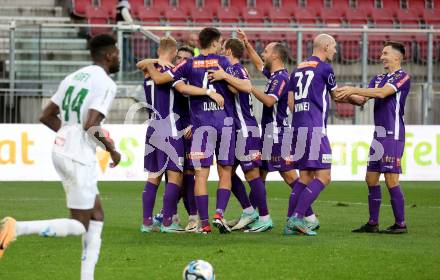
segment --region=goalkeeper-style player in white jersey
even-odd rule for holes
[[[0,258],[6,248],[15,238],[23,235],[36,234],[48,237],[64,237],[70,235],[82,235],[83,246],[81,270],[81,280],[94,279],[94,269],[97,262],[101,245],[101,234],[103,226],[103,211],[97,186],[98,172],[96,158],[96,148],[98,144],[110,153],[114,166],[120,162],[120,155],[115,149],[113,142],[105,136],[100,126],[102,122],[107,115],[116,93],[116,84],[107,74],[119,72],[119,57],[115,39],[109,35],[104,34],[94,37],[90,42],[90,49],[93,65],[82,68],[66,77],[61,83],[57,91],[43,111],[40,121],[48,127],[57,133],[52,153],[53,163],[57,172],[61,178],[66,194],[67,206],[70,210],[71,218],[33,221],[17,221],[9,216],[2,220],[0,226]]]

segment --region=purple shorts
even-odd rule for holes
[[[403,141],[397,140],[390,138],[374,138],[372,144],[370,147],[370,158],[368,162],[367,169],[368,172],[392,173],[402,174],[401,165],[401,159],[403,155],[405,142]],[[380,155],[381,154],[375,155],[375,146],[380,144],[383,148],[383,154],[381,158]]]
[[[282,144],[280,143],[274,143],[271,150],[270,159],[266,159],[266,155],[263,155],[262,165],[261,168],[269,172],[275,172],[273,171],[284,172],[289,171],[295,169],[295,167],[290,159],[291,158],[286,158],[282,156]]]
[[[166,170],[170,170],[179,172],[183,172],[184,158],[184,149],[183,138],[163,137],[156,137],[147,136],[146,138],[144,160],[144,170],[147,172],[152,172],[162,174]]]
[[[248,132],[248,135],[243,135],[241,131],[237,131],[236,135],[235,156],[235,166],[240,165],[241,169],[246,172],[254,168],[258,168],[262,166],[261,155],[261,139],[259,135],[255,136]]]
[[[200,167],[208,167],[214,164],[214,155],[216,156],[217,164],[225,166],[233,166],[235,161],[235,129],[233,125],[229,126],[217,125],[219,126],[211,126],[193,127],[193,134],[189,156],[188,155],[190,162],[189,167],[195,168]]]
[[[309,128],[308,130],[303,132],[296,129],[293,131],[292,146],[291,153],[295,168],[302,170],[331,169],[332,153],[330,143],[327,136],[320,131],[313,133],[313,129]]]

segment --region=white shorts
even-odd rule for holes
[[[95,164],[85,165],[57,153],[53,152],[52,157],[54,166],[62,181],[66,196],[67,207],[70,209],[79,209],[84,210],[93,209],[94,207],[96,197],[99,193],[97,185],[98,173],[97,165]]]

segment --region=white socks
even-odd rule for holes
[[[98,260],[100,251],[101,243],[101,235],[103,227],[103,222],[92,220],[91,219],[88,230],[83,236],[83,247],[81,269],[81,280],[94,280],[94,272],[96,264]]]
[[[64,237],[70,235],[81,235],[86,232],[85,228],[82,223],[76,220],[72,219],[63,218],[63,219],[44,220],[34,221],[17,221],[16,226],[16,236],[36,234],[46,237]]]
[[[313,214],[304,218],[307,222],[313,222],[317,221],[317,216],[316,218],[315,214]]]
[[[267,215],[263,216],[259,216],[259,220],[260,220],[264,222],[269,221],[270,217],[270,215]]]
[[[243,213],[248,214],[252,214],[255,210],[251,205],[250,207],[243,209]]]

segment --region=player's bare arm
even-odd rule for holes
[[[264,62],[252,46],[249,41],[244,31],[240,29],[237,30],[237,35],[239,39],[243,41],[244,44],[250,58],[255,67],[260,71],[262,70],[264,66]]]
[[[161,59],[154,59],[149,58],[139,61],[136,65],[136,66],[139,70],[143,71],[147,71],[147,65],[150,64],[154,64],[156,63],[162,66],[163,67],[168,67],[173,68],[174,66],[171,62]]]
[[[254,87],[252,87],[252,89],[251,93],[261,102],[267,107],[271,107],[275,105],[277,102],[276,98],[272,96],[266,94],[260,90]]]
[[[101,127],[102,120],[106,117],[101,113],[93,109],[88,110],[87,120],[84,125],[84,129],[90,134],[91,138],[98,141],[104,145],[105,149],[109,152],[113,162],[111,167],[117,166],[121,159],[121,155],[116,149],[113,143],[107,138],[106,138],[104,133]]]
[[[218,94],[215,90],[216,89],[206,89],[197,87],[190,85],[188,85],[183,82],[177,82],[174,86],[177,91],[184,95],[195,96],[208,96],[216,102],[218,106],[223,107],[224,105],[224,99],[222,95]]]
[[[225,81],[240,92],[250,92],[252,89],[252,85],[250,80],[246,79],[241,79],[233,76],[227,73],[219,66],[221,68],[218,70],[208,70],[209,74],[209,78],[212,82],[224,80]]]
[[[381,88],[362,88],[347,86],[342,87],[335,90],[335,97],[338,99],[343,99],[349,96],[353,95],[357,95],[370,98],[377,98],[382,99],[395,93],[396,91],[394,87],[388,84]]]
[[[291,113],[292,111],[293,113],[294,107],[294,93],[293,91],[289,91],[288,94],[288,107]]]
[[[335,102],[340,103],[348,103],[357,106],[362,106],[367,102],[369,98],[367,97],[361,96],[354,94],[353,94],[349,96],[345,96],[344,98],[340,98],[336,97],[337,93],[337,89],[331,92],[331,97]]]
[[[51,101],[44,109],[39,121],[48,127],[52,130],[56,132],[61,128],[61,121],[58,116],[60,112],[59,108],[56,104]]]
[[[152,80],[158,85],[168,83],[173,81],[173,77],[166,73],[162,73],[157,70],[153,63],[148,63],[146,66],[146,68]]]

